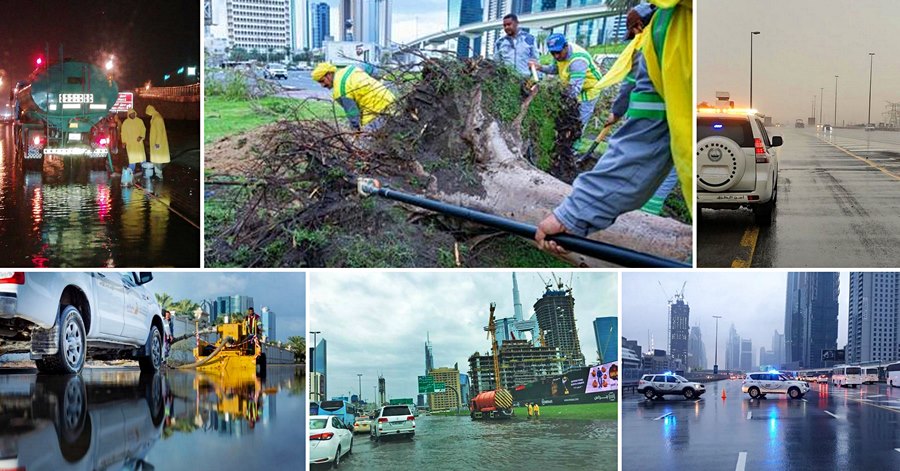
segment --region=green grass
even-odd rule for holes
[[[218,96],[207,96],[204,101],[205,107],[204,141],[209,144],[224,137],[247,131],[283,119],[329,119],[333,117],[335,106],[325,101],[307,101],[302,108],[297,108],[302,101],[296,99],[281,97],[267,97],[260,99],[257,103],[266,111],[260,112],[251,107],[251,100],[231,100]],[[344,118],[343,109],[338,106],[336,110],[339,118]]]
[[[475,257],[479,260],[478,266],[493,267],[524,268],[534,267],[555,268],[571,268],[571,264],[566,262],[538,249],[529,242],[522,238],[510,235],[496,238],[489,243],[489,249],[480,251]]]
[[[618,416],[618,402],[599,402],[587,404],[555,405],[540,406],[540,419],[564,419],[587,420],[617,420]],[[514,412],[517,419],[528,420],[527,411],[526,407],[516,407]]]

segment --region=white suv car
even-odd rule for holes
[[[370,438],[377,440],[384,436],[393,435],[408,435],[411,439],[415,434],[415,418],[407,405],[389,405],[381,408],[375,419],[373,419],[370,430]]]
[[[742,392],[749,394],[751,398],[756,399],[762,397],[769,393],[780,394],[786,394],[793,399],[801,399],[810,389],[808,382],[797,380],[792,380],[780,373],[772,371],[773,372],[764,372],[748,373],[742,384]]]
[[[87,357],[100,360],[117,359],[137,359],[142,371],[154,372],[159,370],[163,360],[163,341],[166,331],[166,324],[162,319],[162,313],[154,295],[145,285],[153,279],[150,272],[0,272],[0,349],[7,353],[29,353],[41,373],[79,374]]]
[[[705,387],[702,383],[692,382],[680,376],[669,373],[662,374],[652,374],[644,375],[639,382],[637,389],[638,393],[643,395],[648,399],[661,398],[666,395],[681,395],[690,400],[698,398],[706,392]]]
[[[770,226],[777,199],[778,160],[774,148],[783,145],[782,136],[774,136],[770,139],[762,122],[755,113],[730,110],[709,109],[698,110],[696,163],[698,192],[697,201],[699,208],[732,209],[747,207],[753,209],[756,225]]]

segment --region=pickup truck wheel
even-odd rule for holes
[[[163,352],[163,345],[162,336],[157,325],[152,324],[149,333],[147,343],[145,344],[146,354],[138,359],[141,372],[146,373],[153,373],[158,372],[162,364]]]
[[[35,363],[41,373],[78,374],[83,369],[86,351],[86,334],[80,311],[72,305],[68,305],[61,308],[58,325],[58,350],[56,354],[44,356],[41,360]]]

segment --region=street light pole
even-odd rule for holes
[[[314,338],[313,347],[315,349],[317,348],[316,339],[317,334],[321,334],[321,331],[310,331]],[[316,352],[314,352],[311,372],[316,373]],[[315,388],[317,399],[318,401],[318,396],[322,393],[319,389],[319,384],[320,384],[318,380],[316,380]]]
[[[359,382],[358,391],[359,389],[359,395],[357,400],[357,404],[361,404],[362,403],[361,392],[361,377],[364,375],[362,374],[357,374]]]
[[[871,122],[871,103],[872,81],[872,77],[873,57],[875,54],[874,52],[870,52],[870,72],[869,95],[868,108],[867,127]]]
[[[824,87],[820,87],[820,103],[819,110],[820,108],[819,117],[819,124],[823,124],[822,121],[823,120],[822,116],[824,105],[823,101]]]
[[[835,75],[835,91],[834,112],[834,118],[833,127],[837,127],[836,115],[837,97],[838,79],[839,75]]]
[[[716,319],[715,342],[714,365],[714,374],[718,374],[718,364],[717,360],[718,346],[717,340],[718,342],[718,320],[723,316],[711,316]]]
[[[761,33],[758,31],[752,31],[750,38],[750,108],[753,109],[753,36]]]

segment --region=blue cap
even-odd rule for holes
[[[550,52],[560,52],[566,47],[567,43],[564,35],[558,33],[554,33],[549,36],[547,40],[547,47]]]

